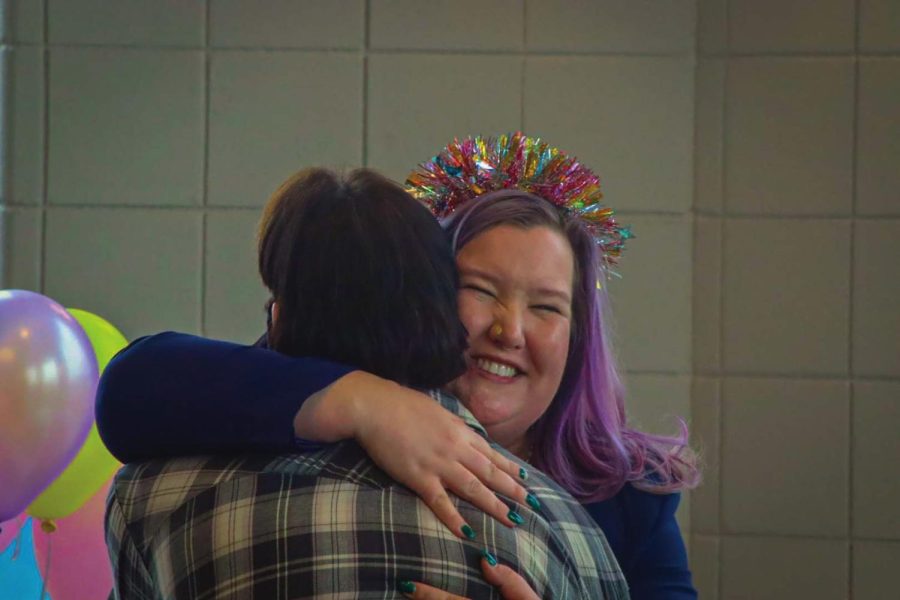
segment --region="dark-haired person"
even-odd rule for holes
[[[107,536],[118,598],[383,598],[414,591],[415,580],[466,598],[496,598],[496,592],[482,575],[482,567],[492,579],[498,560],[515,568],[541,598],[626,598],[628,590],[606,541],[577,501],[539,472],[531,477],[542,498],[527,497],[528,505],[507,507],[508,518],[520,527],[493,527],[487,514],[462,501],[456,507],[471,525],[462,539],[445,528],[415,494],[380,471],[357,443],[346,441],[305,453],[195,456],[128,464],[116,476],[107,506]],[[285,356],[315,356],[352,365],[399,384],[424,389],[451,418],[470,427],[488,449],[484,429],[455,398],[436,390],[465,371],[466,333],[456,314],[457,273],[444,233],[428,211],[395,184],[369,170],[356,170],[343,179],[324,169],[310,169],[288,180],[269,201],[260,226],[259,271],[274,300],[268,344]],[[511,455],[491,450],[499,469],[516,474],[524,467]],[[518,486],[505,474],[510,495],[520,496]]]
[[[681,490],[695,486],[700,477],[683,428],[679,436],[654,436],[632,429],[626,416],[625,397],[613,351],[608,311],[608,272],[631,232],[617,225],[611,210],[602,205],[598,177],[573,158],[539,140],[519,134],[494,138],[469,138],[453,142],[409,176],[407,186],[444,223],[461,271],[460,313],[469,335],[466,373],[449,387],[476,416],[495,440],[552,477],[583,504],[606,535],[629,584],[632,597],[639,600],[696,599],[684,544],[675,516]],[[342,366],[308,357],[290,359],[256,348],[168,332],[142,340],[122,352],[106,370],[98,394],[98,428],[119,460],[223,448],[291,448],[296,436],[323,441],[354,438],[387,473],[418,493],[457,536],[464,521],[443,490],[453,491],[508,525],[488,489],[502,492],[484,465],[491,460],[472,444],[472,436],[420,394],[358,371],[345,372]],[[196,422],[211,424],[197,432]],[[165,420],[153,412],[163,407]]]

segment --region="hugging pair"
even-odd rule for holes
[[[273,300],[266,348],[243,346],[169,332],[137,340],[108,365],[98,392],[97,427],[110,450],[128,465],[116,475],[106,521],[117,592],[121,598],[278,597],[389,597],[394,589],[420,599],[440,590],[463,597],[496,598],[496,583],[505,598],[627,597],[640,598],[694,598],[684,547],[674,516],[679,490],[696,482],[697,472],[684,439],[649,436],[626,427],[623,397],[605,321],[607,271],[630,235],[601,204],[598,178],[576,160],[536,139],[515,135],[456,141],[408,177],[406,191],[371,171],[358,170],[342,178],[322,169],[303,171],[284,184],[267,204],[260,228],[258,267]]]

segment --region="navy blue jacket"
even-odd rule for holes
[[[354,369],[319,359],[288,357],[264,348],[240,345],[183,334],[168,332],[138,339],[112,360],[101,377],[97,395],[96,418],[99,434],[113,455],[123,463],[180,455],[231,452],[285,452],[298,447],[293,431],[293,419],[300,405],[308,397]],[[584,506],[604,532],[630,586],[633,600],[686,600],[698,597],[692,586],[685,548],[674,514],[681,496],[651,494],[627,485],[612,498]]]

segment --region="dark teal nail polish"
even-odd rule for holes
[[[401,580],[398,584],[398,588],[401,593],[410,594],[414,593],[416,589],[415,585],[412,581],[406,580]]]
[[[470,540],[474,540],[477,536],[476,532],[467,524],[462,524],[461,529],[462,533]]]
[[[541,504],[539,500],[533,495],[529,493],[526,497],[526,501],[529,506],[536,511],[540,510]]]
[[[524,467],[520,467],[519,471],[519,475],[520,479],[525,480],[529,479],[528,478],[528,472]]]
[[[498,564],[497,560],[492,553],[485,549],[482,552],[482,556],[486,559],[490,566],[494,567]]]
[[[514,524],[520,525],[524,523],[524,520],[522,516],[514,510],[510,510],[507,516]]]

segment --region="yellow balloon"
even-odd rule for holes
[[[67,310],[80,324],[89,338],[95,353],[98,365],[98,369],[101,374],[111,359],[123,348],[129,343],[119,330],[103,318],[83,310],[71,308]]]
[[[85,442],[71,463],[32,503],[25,511],[40,520],[58,519],[68,516],[81,507],[113,473],[121,465],[105,448],[94,423]],[[97,315],[78,309],[68,309],[69,313],[79,322],[90,340],[97,360],[100,374],[115,354],[127,345],[127,340],[114,326]]]

